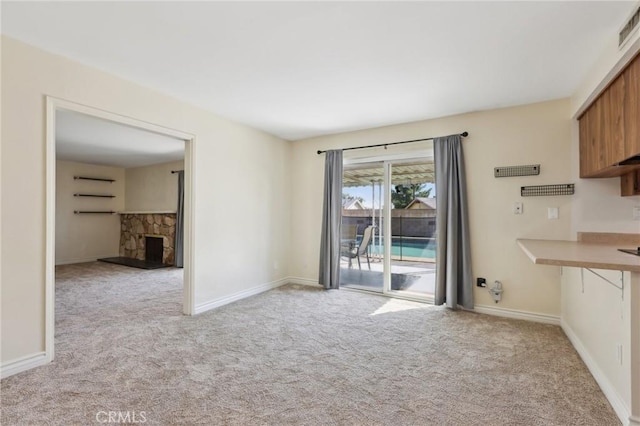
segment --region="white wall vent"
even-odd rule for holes
[[[638,27],[640,23],[640,5],[638,5],[635,10],[631,15],[624,26],[619,33],[619,42],[618,46],[622,47],[626,41],[635,31]]]

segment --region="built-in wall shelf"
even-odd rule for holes
[[[111,183],[116,181],[114,179],[100,178],[91,177],[81,176],[74,176],[74,180],[87,180],[94,181],[107,182]]]
[[[74,196],[77,197],[89,197],[108,198],[115,198],[115,195],[97,194],[89,194],[79,193],[75,193]]]
[[[115,198],[116,196],[112,194],[97,193],[87,192],[77,192],[72,195],[75,197],[100,198]],[[99,177],[83,176],[75,175],[73,180],[82,180],[98,182],[111,183],[115,182],[115,179],[105,178]],[[109,210],[74,210],[74,214],[108,214],[110,215],[117,214],[117,211]],[[109,207],[107,206],[101,206],[104,207]]]
[[[118,212],[114,211],[88,211],[74,210],[74,214],[115,214]]]

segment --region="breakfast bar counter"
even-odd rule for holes
[[[628,249],[637,250],[638,246],[627,242],[595,242],[527,239],[517,239],[518,244],[528,257],[536,264],[562,266],[603,269],[640,272],[640,256],[619,251],[618,249]]]
[[[577,241],[518,239],[517,243],[534,264],[562,267],[560,283],[561,302],[560,317],[561,327],[589,369],[618,416],[624,425],[640,426],[640,256],[618,250],[625,249],[636,253],[640,244],[640,233],[628,234],[604,233],[578,233]]]

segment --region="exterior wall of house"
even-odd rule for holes
[[[407,207],[409,209],[432,209],[431,207],[419,202],[416,202]]]

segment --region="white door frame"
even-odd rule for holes
[[[45,268],[45,347],[46,361],[51,362],[54,358],[55,308],[55,211],[56,189],[56,111],[61,109],[81,113],[113,122],[184,140],[185,144],[184,163],[184,214],[184,268],[183,291],[183,314],[188,315],[195,315],[194,282],[194,235],[194,175],[195,135],[118,114],[46,95],[46,179]]]

